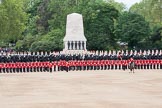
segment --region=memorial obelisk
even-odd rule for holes
[[[63,38],[64,44],[64,51],[85,51],[86,49],[86,42],[87,40],[84,35],[83,20],[83,18],[81,14],[75,13],[73,13],[68,15],[67,16],[66,29],[66,33],[64,39]]]

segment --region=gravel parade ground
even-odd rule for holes
[[[135,73],[129,73],[129,70],[124,71],[122,70],[101,70],[97,71],[81,71],[59,72],[55,72],[51,73],[47,72],[19,73],[0,73],[0,107],[3,108],[162,108],[162,70],[135,70]]]

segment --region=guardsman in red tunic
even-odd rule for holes
[[[114,69],[114,60],[112,60],[110,61],[111,69]]]
[[[19,73],[20,72],[22,72],[22,62],[18,62]]]
[[[125,60],[122,60],[122,69],[125,70]]]
[[[120,52],[119,51],[118,60],[122,60],[122,53]]]
[[[78,61],[76,59],[75,64],[75,70],[78,71]]]
[[[74,60],[71,60],[70,63],[70,72],[71,70],[74,71],[75,67],[75,65]]]
[[[152,69],[153,61],[151,58],[150,63],[150,69]]]
[[[8,72],[12,73],[12,66],[10,61],[8,64]]]
[[[155,59],[155,69],[157,69],[158,65],[158,61],[159,60]]]
[[[146,60],[143,60],[143,64],[145,70],[146,68]]]
[[[16,64],[14,63],[12,63],[13,72],[15,73],[16,71]]]
[[[142,59],[140,61],[140,65],[141,67],[139,68],[143,69],[143,65],[144,63]]]
[[[148,61],[149,69],[151,69],[151,60],[149,59]]]
[[[125,65],[125,69],[128,69],[128,65],[130,61],[128,60],[126,60]]]
[[[12,65],[10,61],[9,66],[9,72],[12,73]]]
[[[63,71],[63,61],[61,59],[59,62],[59,66],[58,70],[61,71]]]
[[[4,73],[5,73],[5,63],[1,63],[1,72]]]
[[[78,62],[78,70],[82,71],[81,70],[82,63],[80,59]]]
[[[22,62],[22,69],[24,73],[26,70],[26,63],[24,62]]]
[[[2,63],[0,63],[0,73],[2,73]]]
[[[100,65],[101,67],[100,61],[101,60],[96,60],[97,70],[100,70]]]
[[[83,62],[83,70],[86,70],[87,65],[87,61],[85,59]]]
[[[87,60],[87,70],[90,70],[90,67],[91,63],[90,65],[90,60]]]
[[[135,68],[136,70],[137,68],[137,60],[134,60]]]
[[[106,69],[105,64],[106,66],[105,60],[102,60],[103,70],[105,70]]]
[[[56,70],[60,71],[61,61],[61,60],[57,62],[58,69]]]
[[[118,60],[114,60],[115,64],[114,62],[115,66],[115,71],[117,69],[118,65]]]
[[[46,62],[42,62],[43,72],[47,71],[46,70]]]
[[[32,66],[33,72],[36,72],[36,66],[35,62],[32,62]]]
[[[20,70],[21,66],[19,65],[21,65],[20,62],[16,62],[19,64],[17,64],[18,72],[20,72]]]
[[[106,60],[104,60],[104,70],[107,70],[107,67]]]
[[[39,72],[39,62],[37,60],[35,63],[36,71]]]
[[[44,71],[44,62],[43,61],[39,63],[41,63],[41,67],[43,73]]]
[[[80,67],[81,65],[81,70],[85,70],[83,69],[84,65],[84,61],[82,59],[80,63],[81,63]]]
[[[5,74],[6,70],[5,72],[5,65],[6,67],[5,63],[2,63],[2,69]]]
[[[19,68],[19,72],[22,72],[22,62],[19,62],[19,66],[18,64]]]
[[[109,70],[110,68],[109,60],[106,60],[107,69]]]
[[[73,60],[72,63],[72,69],[73,71],[76,70],[76,62],[75,64],[76,60]]]
[[[52,72],[52,68],[53,66],[52,62],[48,62],[49,71]]]
[[[161,60],[157,59],[157,69],[159,69],[160,65],[160,61]]]
[[[16,72],[19,73],[19,62],[14,63],[16,64]]]
[[[103,68],[105,71],[107,67],[106,64],[106,60],[103,60]]]
[[[94,70],[94,60],[91,60],[91,70]]]
[[[120,71],[121,67],[121,60],[118,60],[118,68]]]
[[[66,62],[63,60],[61,64],[61,71],[64,71],[65,70]]]
[[[26,62],[27,72],[29,72],[30,68],[29,70],[30,65],[29,67],[29,62]]]
[[[97,60],[98,62],[97,61],[98,66],[98,70],[101,70],[102,68],[102,64],[101,60]]]
[[[50,61],[46,62],[46,68],[48,72],[50,72],[50,68],[53,66],[50,66],[50,62],[48,62]]]
[[[71,60],[68,61],[69,67],[69,71],[72,70],[72,64],[71,66],[72,62]]]
[[[22,72],[22,62],[19,62],[19,72]]]
[[[33,62],[29,62],[30,73],[31,72],[33,72],[33,70],[32,67],[33,69],[32,63]]]
[[[38,63],[39,65],[40,72],[43,72],[43,63],[41,62]]]
[[[150,60],[146,59],[146,66],[148,70],[149,68],[149,61]]]
[[[87,70],[90,70],[90,65],[89,60],[86,60],[87,64]]]
[[[69,66],[68,71],[71,71],[72,69],[72,65],[73,67],[72,62],[72,60],[69,60],[68,62]]]
[[[97,64],[96,60],[93,60],[94,71],[95,69],[96,71]]]
[[[82,65],[80,60],[78,60],[78,70],[82,71],[81,70],[81,65]]]
[[[65,69],[67,73],[69,69],[69,62],[67,61],[65,61]]]
[[[14,63],[16,64],[16,72],[19,72],[19,63],[18,62]]]
[[[80,62],[81,61],[77,60],[77,70],[80,70]]]
[[[66,66],[67,64],[65,60],[63,62],[63,70],[62,71],[66,70],[64,71],[66,71],[67,67]]]
[[[84,60],[81,60],[81,70],[84,70]]]
[[[71,70],[74,71],[75,67],[75,65],[74,60],[71,60],[70,63],[70,72]]]
[[[8,72],[8,63],[5,63],[5,72],[9,73]]]
[[[160,60],[160,69],[162,69],[162,60]]]
[[[153,59],[153,69],[157,68],[156,67],[156,61],[157,60]]]
[[[48,72],[49,72],[49,62],[46,61],[44,67],[45,67],[45,71]]]
[[[93,60],[91,60],[91,70],[93,70],[94,64]]]
[[[53,61],[52,63],[54,71],[56,71],[57,61]]]
[[[86,62],[86,70],[89,70],[89,60],[85,60]]]
[[[140,60],[138,60],[140,59],[136,60],[136,65],[137,69],[140,69]]]
[[[43,73],[44,72],[46,71],[46,66],[45,68],[46,63],[44,62],[42,62]]]
[[[99,70],[100,70],[100,66],[101,66],[100,60],[96,60],[96,69]]]
[[[153,64],[154,62],[154,69],[156,69],[156,61],[155,58]]]
[[[103,70],[103,64],[104,66],[103,61],[103,60],[100,60],[100,69]]]

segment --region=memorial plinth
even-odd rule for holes
[[[84,35],[83,20],[83,18],[81,14],[75,13],[74,13],[67,15],[66,30],[66,34],[63,40],[64,42],[64,51],[85,51],[86,49],[86,42],[87,40]]]

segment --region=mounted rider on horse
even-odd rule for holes
[[[134,74],[135,64],[133,57],[131,57],[129,63],[128,67],[132,73],[132,70]]]

